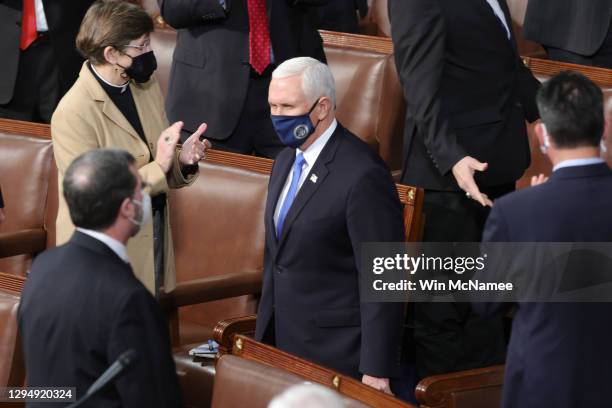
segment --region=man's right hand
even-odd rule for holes
[[[155,160],[166,174],[172,166],[173,161],[177,144],[179,142],[183,125],[183,121],[178,121],[173,124],[162,132],[158,140]]]
[[[452,169],[452,172],[460,188],[465,191],[467,196],[479,202],[483,206],[491,206],[493,205],[491,201],[485,194],[481,193],[475,181],[474,176],[475,171],[484,171],[488,168],[488,163],[482,163],[470,156],[466,156],[454,165]]]
[[[5,219],[4,211],[3,208],[0,208],[0,224],[2,224],[2,223]]]

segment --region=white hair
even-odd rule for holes
[[[341,397],[335,392],[321,385],[308,383],[291,386],[282,393],[278,395],[269,403],[268,408],[345,408],[346,406]]]
[[[335,108],[336,104],[335,81],[330,69],[327,65],[311,57],[297,57],[288,60],[282,63],[276,68],[272,74],[273,79],[285,78],[298,75],[302,75],[302,89],[308,101],[313,104],[322,96],[326,96],[330,98],[333,107]]]

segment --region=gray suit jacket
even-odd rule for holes
[[[590,56],[596,53],[605,39],[612,21],[612,1],[608,0],[529,0],[524,26],[525,38],[547,46],[561,49],[585,56]]]
[[[194,132],[202,121],[208,124],[207,138],[224,141],[231,135],[238,121],[245,101],[250,76],[249,55],[249,21],[246,0],[226,0],[227,8],[220,7],[219,0],[161,0],[161,14],[170,25],[178,30],[177,44],[174,53],[166,106],[169,121],[184,120],[184,129]],[[324,4],[329,0],[267,0],[267,8],[271,42],[276,65],[292,57],[307,56],[325,60],[321,38],[310,21],[308,12],[311,7]]]

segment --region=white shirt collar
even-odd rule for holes
[[[563,161],[559,163],[553,168],[553,172],[558,170],[562,168],[582,166],[600,164],[605,162],[604,159],[597,157],[593,157],[591,158],[571,159]]]
[[[337,127],[337,121],[335,118],[332,123],[315,142],[311,145],[304,151],[300,149],[296,149],[296,158],[299,153],[302,153],[306,162],[307,168],[312,168],[318,157],[325,146],[335,131]]]
[[[121,93],[125,92],[129,84],[129,81],[122,85],[116,85],[109,82],[96,70],[94,64],[90,63],[89,64],[93,71],[98,78],[108,85],[112,87],[121,89]]]
[[[120,258],[125,262],[129,264],[129,259],[126,246],[119,241],[103,233],[96,231],[77,227],[76,230],[91,237],[100,241],[106,245]]]

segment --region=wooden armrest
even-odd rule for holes
[[[505,365],[499,365],[490,367],[462,371],[428,377],[420,381],[416,388],[416,398],[422,407],[447,407],[452,394],[464,392],[470,392],[473,398],[479,398],[475,393],[481,391],[488,394],[486,399],[495,399],[496,406],[501,405],[501,390],[503,383]]]
[[[231,273],[187,281],[178,283],[176,287],[172,292],[166,293],[162,288],[160,292],[159,301],[162,308],[169,309],[192,305],[228,298],[259,293],[262,286],[262,272],[243,272]]]
[[[28,254],[34,254],[42,251],[46,249],[46,245],[47,235],[45,229],[39,228],[41,229],[33,229],[21,230],[13,232],[0,233],[0,258],[8,257],[17,255]]]
[[[219,354],[228,354],[232,352],[233,341],[235,334],[247,335],[247,336],[251,335],[255,332],[256,322],[256,315],[250,315],[246,316],[227,319],[218,322],[213,331],[213,338],[219,345]]]

